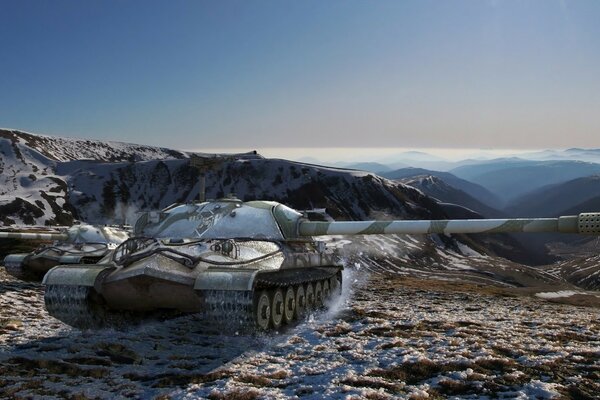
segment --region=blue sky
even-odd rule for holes
[[[128,141],[187,149],[286,147],[420,147],[497,148],[600,147],[600,1],[252,1],[0,1],[0,126],[56,135]]]

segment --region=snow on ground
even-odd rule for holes
[[[519,296],[502,289],[470,284],[364,274],[364,269],[356,271],[346,270],[344,296],[329,312],[314,314],[306,321],[277,333],[262,335],[222,335],[207,328],[198,316],[187,316],[164,322],[155,321],[123,331],[76,331],[49,317],[43,309],[42,287],[38,284],[20,283],[0,271],[0,398],[111,398],[115,397],[188,399],[193,398],[223,399],[228,398],[328,398],[360,399],[409,398],[418,399],[447,397],[462,398],[596,398],[600,392],[600,317],[596,308],[549,303],[541,299]]]
[[[577,294],[581,292],[573,291],[559,291],[555,292],[543,292],[537,293],[534,295],[541,298],[550,299],[552,298],[569,297]]]

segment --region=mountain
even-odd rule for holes
[[[4,225],[18,224],[55,225],[69,225],[79,214],[78,210],[72,206],[71,200],[81,194],[85,201],[85,195],[70,179],[83,173],[94,164],[96,172],[111,170],[118,162],[133,165],[151,160],[155,163],[165,160],[185,160],[193,154],[200,156],[210,156],[205,153],[192,153],[150,146],[115,142],[105,142],[96,140],[61,138],[3,129],[0,133],[0,223]],[[95,181],[89,187],[95,187],[98,182],[98,174]]]
[[[564,215],[576,215],[582,212],[594,212],[600,209],[600,175],[594,175],[589,177],[579,178],[558,184],[544,186],[512,201],[503,211],[512,216],[521,217],[552,217]],[[571,257],[575,254],[586,255],[589,251],[588,247],[593,246],[597,238],[583,235],[545,234],[523,238],[529,246],[535,247],[544,246],[549,247],[552,253],[564,257]]]
[[[429,196],[433,197],[445,203],[450,203],[462,206],[474,211],[486,218],[503,218],[507,216],[504,213],[484,204],[467,193],[461,190],[449,185],[443,180],[436,176],[430,175],[419,175],[400,179],[399,181],[410,186],[417,188]]]
[[[591,256],[574,258],[549,266],[545,268],[546,272],[550,273],[562,279],[579,287],[591,290],[600,290],[600,279],[597,278],[600,274],[600,255],[596,254]]]
[[[597,163],[600,163],[600,149],[593,149],[571,148],[570,149],[560,150],[549,149],[541,151],[520,154],[520,157],[535,160],[574,160]]]
[[[600,175],[594,175],[580,178],[557,184],[548,185],[532,191],[511,201],[504,210],[511,215],[520,216],[555,216],[571,214],[577,214],[583,212],[596,211],[600,205]]]
[[[450,173],[430,170],[419,168],[403,168],[393,171],[379,174],[389,179],[400,180],[407,178],[411,178],[424,175],[436,177],[440,179],[446,184],[454,188],[467,194],[477,201],[488,207],[495,208],[499,207],[501,202],[498,197],[488,190],[481,186],[460,178]],[[482,212],[483,216],[488,213]],[[456,203],[459,204],[466,205],[462,203]]]
[[[22,151],[28,152],[31,158],[39,158],[40,155],[49,160],[56,161],[64,161],[88,159],[113,162],[124,161],[137,161],[174,158],[188,158],[191,153],[164,148],[118,142],[56,137],[29,133],[15,130],[0,129],[0,137],[4,146],[10,146],[15,155],[20,161],[25,162]],[[4,158],[10,156],[10,153],[3,153]]]
[[[88,160],[73,160],[75,147],[88,145],[74,139],[56,139],[8,130],[0,140],[2,165],[1,179],[11,184],[9,188],[3,187],[1,210],[2,224],[68,225],[76,218],[90,223],[131,222],[137,211],[163,208],[175,202],[185,202],[198,198],[198,174],[188,161],[189,153],[118,143],[89,141],[89,147],[81,151]],[[222,165],[206,173],[207,198],[218,198],[234,192],[242,200],[271,199],[301,210],[326,208],[330,216],[338,220],[379,219],[448,219],[447,207],[413,188],[366,172],[306,164],[251,155]],[[407,236],[392,235],[373,238],[354,238],[356,252],[385,258],[390,263],[409,263],[439,270],[452,269],[452,260],[465,254],[476,254],[487,259],[488,255],[497,254],[520,261],[530,259],[527,250],[514,243],[497,239],[502,245],[491,247],[476,236],[455,235]],[[162,159],[142,159],[156,157]]]
[[[534,161],[511,158],[513,159],[500,159],[469,165],[464,165],[449,171],[454,175],[484,187],[499,197],[507,204],[517,198],[542,187],[596,174],[600,174],[600,164],[578,161]]]

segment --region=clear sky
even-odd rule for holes
[[[501,148],[600,147],[600,1],[517,0],[513,1],[352,1],[245,1],[79,1],[0,0],[0,126],[48,134],[135,142],[185,149],[287,147],[372,147]]]

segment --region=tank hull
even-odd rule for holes
[[[51,244],[44,244],[30,253],[10,254],[4,258],[4,265],[8,273],[22,280],[40,281],[49,270],[57,265],[72,264],[94,264],[99,262],[120,244],[128,238],[129,232],[122,227],[96,226],[85,224],[78,224],[65,229],[61,233],[39,232],[43,228],[35,227],[23,227],[18,230],[0,232],[0,239],[39,240],[55,241]]]
[[[55,266],[69,264],[94,264],[100,261],[104,257],[109,254],[110,250],[103,245],[94,246],[88,245],[85,252],[70,245],[63,246],[42,247],[31,253],[10,254],[5,257],[3,263],[7,272],[18,279],[30,281],[41,281],[46,273]]]
[[[222,241],[197,242],[189,245],[170,246],[159,242],[152,245],[147,257],[135,258],[141,250],[135,249],[131,258],[136,260],[130,263],[117,252],[110,264],[99,264],[92,267],[84,265],[63,265],[53,268],[44,279],[48,293],[46,305],[49,313],[66,323],[79,328],[88,328],[115,321],[114,315],[151,315],[169,313],[202,313],[206,319],[219,325],[235,325],[235,329],[248,327],[261,329],[278,328],[283,324],[301,318],[305,308],[320,307],[332,293],[340,293],[342,267],[336,263],[333,254],[314,251],[310,242],[292,243],[247,240],[234,243],[237,254],[224,254],[216,244],[224,245]],[[170,258],[174,254],[195,254],[199,251],[203,260],[189,266],[180,259]]]

